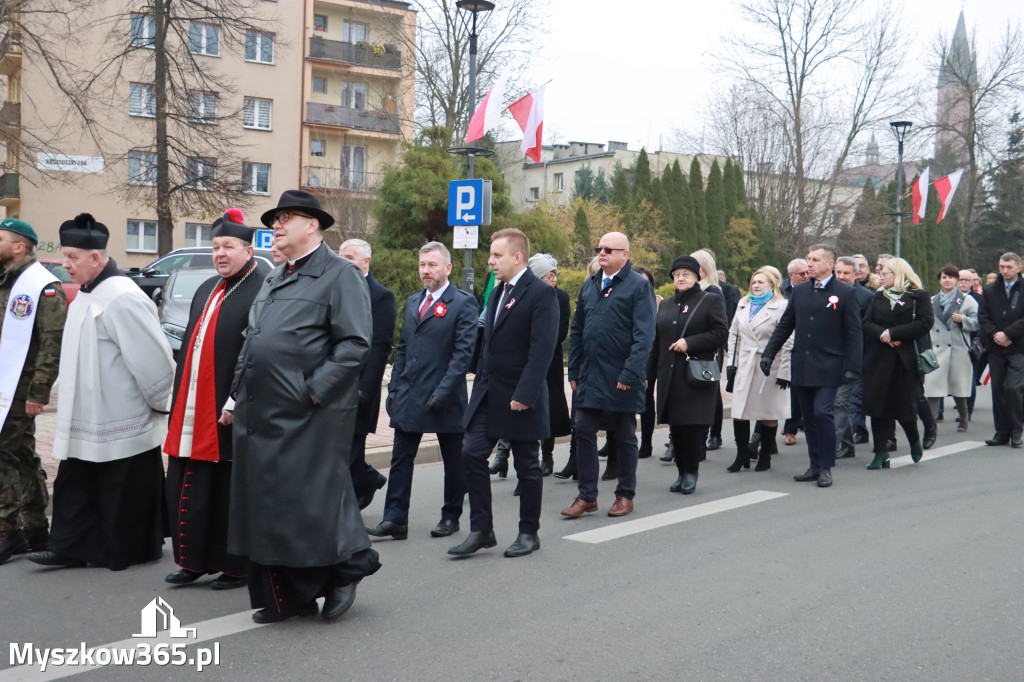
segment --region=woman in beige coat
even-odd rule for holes
[[[760,421],[761,452],[755,471],[769,470],[772,447],[777,433],[778,421],[790,418],[790,398],[787,391],[790,381],[790,360],[792,337],[786,342],[772,367],[770,375],[766,377],[758,370],[762,353],[788,303],[781,293],[781,275],[775,267],[765,266],[755,272],[750,279],[750,294],[740,300],[732,324],[728,341],[729,368],[735,366],[735,377],[733,383],[732,416],[738,455],[727,471],[734,472],[750,467],[751,451],[749,441],[751,420]]]

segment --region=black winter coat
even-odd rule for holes
[[[360,436],[375,432],[379,416],[381,397],[381,384],[393,343],[394,331],[397,315],[395,298],[392,292],[375,280],[372,273],[368,273],[364,279],[369,288],[372,322],[372,335],[371,346],[359,377],[359,389],[365,397],[360,401],[354,434]]]
[[[1019,276],[1011,289],[1011,295],[1007,297],[1003,278],[999,277],[992,283],[984,287],[979,307],[979,333],[987,351],[1002,354],[1024,353],[1024,277]],[[1002,347],[995,343],[992,337],[998,331],[1004,332],[1013,343],[1008,347]]]
[[[568,292],[560,288],[555,288],[559,309],[558,333],[553,357],[548,369],[546,380],[548,387],[551,437],[570,435],[572,426],[567,402],[565,396],[565,389],[564,354],[562,345],[567,336],[571,312]]]
[[[917,398],[921,390],[921,378],[916,369],[915,340],[920,350],[931,349],[930,331],[933,324],[933,311],[929,293],[922,288],[904,294],[894,308],[881,291],[876,293],[864,317],[865,361],[863,404],[865,414],[872,417],[906,420],[916,419]],[[880,341],[879,337],[888,328],[892,340],[902,342],[897,349]]]

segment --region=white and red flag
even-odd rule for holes
[[[483,137],[500,122],[500,116],[507,78],[507,74],[502,74],[495,82],[492,88],[483,99],[470,121],[467,132],[466,143],[468,144]]]
[[[946,214],[954,194],[957,188],[963,172],[962,168],[945,177],[936,180],[934,184],[941,204],[941,209],[936,224],[940,223]]]
[[[917,224],[925,217],[929,188],[929,179],[930,167],[924,170],[912,187],[913,217],[913,225]]]
[[[508,108],[524,133],[521,150],[525,155],[539,164],[541,160],[544,97],[545,83],[527,95],[513,103]]]

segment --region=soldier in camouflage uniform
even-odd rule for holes
[[[35,449],[35,419],[49,400],[51,388],[58,372],[62,335],[67,309],[66,296],[59,282],[51,281],[33,294],[27,291],[11,300],[16,281],[37,260],[34,250],[39,238],[29,224],[15,219],[0,221],[0,339],[8,308],[14,316],[23,316],[31,305],[37,305],[29,345],[12,399],[0,393],[0,401],[7,402],[10,407],[0,429],[0,564],[15,554],[46,548],[49,536],[45,511],[49,498],[44,473]],[[3,363],[18,361],[10,345],[4,345]]]

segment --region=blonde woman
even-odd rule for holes
[[[766,266],[754,272],[750,281],[750,294],[740,299],[728,338],[729,367],[736,366],[733,387],[732,417],[737,450],[736,460],[726,469],[731,473],[750,467],[751,451],[749,443],[751,421],[759,421],[761,452],[755,471],[764,471],[770,468],[772,444],[776,436],[779,421],[790,417],[790,399],[789,392],[792,337],[785,342],[767,378],[759,370],[762,352],[789,303],[781,294],[781,274],[774,267]]]

